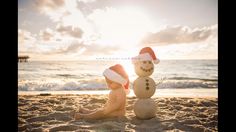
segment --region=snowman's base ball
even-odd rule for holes
[[[135,104],[134,105],[134,112],[137,117],[137,118],[144,119],[148,119],[152,118],[156,116],[157,106],[154,100],[150,98],[146,99],[141,99],[137,100]]]

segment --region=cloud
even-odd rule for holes
[[[34,38],[33,34],[30,34],[32,33],[26,30],[19,29],[18,32],[18,37],[20,41],[29,40],[35,39]]]
[[[37,7],[41,9],[46,11],[51,10],[55,10],[59,8],[64,6],[65,2],[64,0],[36,0],[35,3]]]
[[[47,41],[51,40],[54,36],[54,33],[52,29],[48,28],[44,29],[46,30],[40,30],[39,34],[42,40]]]
[[[104,45],[100,45],[96,43],[94,43],[88,44],[80,39],[72,39],[70,40],[63,40],[59,42],[55,41],[48,42],[44,42],[38,43],[38,53],[46,55],[52,55],[56,54],[61,55],[71,55],[73,54],[77,56],[87,56],[87,57],[103,55],[112,55],[117,51],[123,50],[122,49],[122,47]]]
[[[88,55],[86,56],[93,55],[93,56],[100,55],[111,55],[116,51],[122,50],[121,49],[121,47],[113,46],[107,46],[95,44],[91,44],[93,45],[87,45],[85,46],[86,50],[83,54],[84,55]]]
[[[33,34],[30,32],[26,30],[20,29],[18,29],[18,52],[22,53],[27,52],[33,52],[37,49],[36,48],[35,42],[37,41],[36,36],[37,35]]]
[[[21,54],[25,54],[30,56],[32,60],[38,60],[46,59],[44,60],[57,59],[85,59],[94,58],[100,55],[111,55],[116,51],[120,50],[121,49],[115,46],[110,46],[100,45],[95,43],[91,44],[87,44],[80,39],[77,39],[69,37],[65,37],[60,41],[56,41],[57,35],[59,34],[52,36],[51,34],[56,31],[54,31],[48,28],[44,30],[40,30],[39,37],[37,37],[30,32],[25,30],[19,29],[18,32],[18,53]],[[60,56],[59,58],[57,57]]]
[[[144,34],[146,32],[150,30],[154,27],[154,25],[149,16],[143,12],[141,8],[135,7],[122,7],[118,8],[110,7],[106,7],[102,9],[95,9],[92,13],[88,15],[87,19],[91,21],[96,32],[100,37],[100,43],[111,45],[128,46],[132,46],[137,44],[140,40],[140,39]]]
[[[76,0],[79,2],[88,3],[95,2],[97,0]]]
[[[66,37],[62,39],[65,41],[57,41],[59,37],[60,38],[61,38],[60,35],[51,29],[50,28],[46,28],[46,29],[40,31],[38,35],[32,33],[26,30],[22,29],[18,29],[18,51],[19,53],[32,54],[44,54],[52,51],[66,44],[68,44],[64,42],[69,40],[66,39],[69,39]],[[64,40],[65,38],[66,40]]]
[[[158,32],[154,33],[149,33],[142,41],[143,44],[147,44],[160,45],[165,44],[163,45],[170,44],[189,43],[199,42],[207,40],[208,38],[212,36],[216,36],[217,29],[217,25],[212,25],[214,26],[200,28],[196,28],[192,29],[186,26],[168,26]]]
[[[119,56],[120,51],[121,51],[125,53],[131,52],[129,48],[128,50],[126,46],[108,45],[103,45],[96,43],[96,41],[89,43],[80,38],[70,37],[69,33],[73,31],[71,26],[58,26],[55,31],[49,28],[43,29],[45,30],[40,30],[38,37],[30,32],[25,30],[19,29],[18,33],[19,39],[18,38],[19,42],[18,41],[19,47],[19,53],[22,54],[22,53],[31,56],[32,59],[36,59],[40,58],[39,54],[40,55],[46,59],[50,59],[49,58],[53,59],[57,56],[64,56],[60,59],[67,59],[71,57],[71,59],[89,59],[89,58],[93,59],[100,56],[112,56],[117,54]],[[68,34],[68,36],[61,36],[61,32],[62,33]],[[56,40],[61,39],[61,42]]]
[[[164,25],[152,21],[153,19],[140,8],[136,7],[128,8],[113,7],[95,8],[97,3],[91,3],[96,0],[36,0],[36,4],[39,11],[48,17],[53,21],[54,27],[44,29],[39,31],[38,37],[27,31],[23,31],[19,30],[18,35],[19,37],[18,42],[20,46],[19,50],[25,52],[51,56],[56,55],[67,55],[84,56],[111,55],[118,54],[122,52],[126,52],[129,53],[135,50],[132,48],[142,47],[147,44],[154,47],[161,45],[167,46],[168,47],[163,49],[164,53],[162,54],[171,54],[166,58],[174,56],[179,54],[184,55],[189,51],[196,51],[197,54],[200,49],[209,48],[213,51],[216,49],[215,44],[212,40],[212,45],[205,45],[201,48],[200,43],[205,42],[211,38],[213,40],[217,40],[217,24],[209,27],[197,28],[192,28],[185,26],[169,26],[157,31],[156,28],[159,25]],[[143,37],[142,45],[137,45]],[[146,32],[150,32],[147,36],[143,36]],[[25,25],[30,24],[25,22]],[[208,50],[203,52],[208,53]]]
[[[56,30],[59,32],[63,34],[67,34],[73,37],[77,38],[81,38],[83,33],[82,29],[81,29],[77,27],[72,27],[71,25],[69,26],[65,26],[61,24],[59,24],[58,26],[57,24]]]
[[[68,11],[65,8],[66,1],[64,0],[36,0],[35,3],[36,10],[37,8],[39,12],[46,15],[50,17],[50,19],[54,21],[55,22],[57,22],[61,20],[63,16],[64,16],[68,15]]]
[[[26,27],[32,25],[32,22],[27,20],[24,20],[21,25]]]
[[[55,54],[53,53],[60,54],[76,54],[80,55],[89,56],[103,55],[107,54],[105,55],[111,55],[116,51],[120,50],[120,48],[113,46],[105,46],[96,44],[92,44],[88,45],[83,43],[83,42],[78,41],[74,41],[70,43],[65,46],[62,47],[57,49],[52,50],[50,53]]]
[[[57,27],[59,31],[61,27],[62,28],[67,28],[65,29],[61,29],[65,31],[64,34],[67,34],[74,37],[81,37],[82,34],[86,32],[91,32],[91,27],[88,21],[84,15],[81,11],[77,6],[79,1],[75,0],[67,0],[58,2],[54,1],[44,1],[44,0],[41,2],[40,0],[36,5],[37,9],[38,8],[40,12],[49,17],[51,21],[57,23],[59,27]],[[86,2],[86,0],[82,1],[80,3]]]
[[[73,42],[66,44],[66,45],[59,48],[56,48],[49,52],[49,54],[66,54],[79,52],[79,54],[81,54],[85,48],[83,43],[82,42],[74,41]]]

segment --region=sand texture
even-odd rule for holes
[[[136,117],[133,111],[133,106],[137,98],[135,97],[127,97],[126,116],[121,118],[114,118],[95,120],[85,120],[87,119],[75,120],[68,115],[72,111],[77,110],[81,106],[92,109],[101,107],[107,101],[107,96],[103,95],[40,95],[18,95],[18,131],[46,132],[65,131],[84,132],[97,131],[101,132],[112,131],[116,132],[123,131],[151,132],[152,131],[159,132],[157,131],[176,132],[184,131],[199,132],[218,131],[217,125],[218,125],[218,98],[208,98],[164,97],[153,97],[153,98],[157,104],[157,112],[156,117],[148,120],[141,120]]]

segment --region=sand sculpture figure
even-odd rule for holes
[[[154,94],[156,89],[156,85],[155,81],[151,78],[149,77],[154,71],[154,64],[157,64],[161,61],[157,58],[156,57],[154,51],[149,47],[145,47],[141,49],[138,56],[132,58],[132,62],[134,65],[135,72],[139,77],[134,81],[133,86],[134,93],[138,99],[135,103],[134,106],[134,112],[137,117],[141,119],[149,119],[155,117],[156,113],[156,110],[157,106],[154,100],[151,98]]]

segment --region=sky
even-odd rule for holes
[[[218,0],[126,0],[18,0],[18,55],[29,55],[31,60],[82,60],[102,58],[129,58],[138,55],[140,49],[147,46],[152,47],[157,56],[160,60],[171,59],[217,59],[218,53]]]

